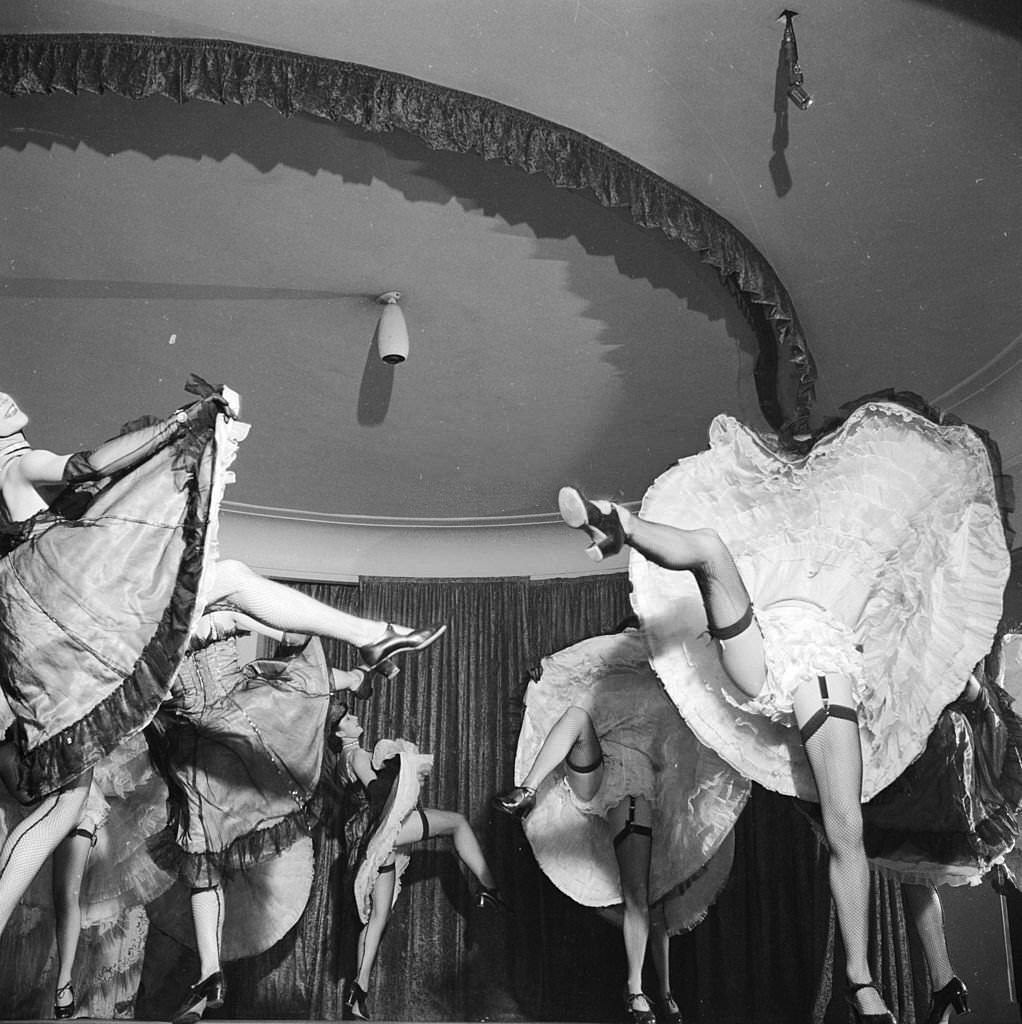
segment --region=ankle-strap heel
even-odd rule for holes
[[[856,993],[863,989],[870,988],[874,989],[879,995],[880,991],[877,985],[872,981],[861,983],[849,984],[846,995],[846,999],[855,1016],[857,1024],[897,1024],[896,1019],[891,1011],[887,1010],[880,1013],[866,1013],[861,1010],[855,998]]]
[[[506,793],[497,795],[491,799],[492,806],[499,810],[516,818],[523,819],[530,813],[535,806],[536,800],[536,790],[523,786],[517,786]]]
[[[346,1015],[348,1019],[367,1021],[371,1019],[367,1004],[367,993],[356,981],[352,981],[349,990],[345,1003]]]
[[[968,997],[968,991],[963,981],[955,975],[944,987],[932,994],[929,1012],[923,1024],[940,1024],[945,1012],[949,1006],[953,1007],[958,1014],[962,1015],[970,1013]]]
[[[610,509],[605,511],[587,498],[579,489],[565,486],[559,490],[558,505],[562,520],[571,528],[584,530],[592,542],[586,549],[586,554],[596,562],[620,552],[626,540],[617,507],[610,503]]]
[[[225,1001],[226,990],[222,971],[217,970],[190,988],[183,1002],[171,1019],[171,1024],[197,1024],[202,1018],[205,1011],[219,1009]]]
[[[55,995],[54,1008],[54,1019],[65,1019],[74,1018],[76,1011],[76,1005],[74,989],[72,983],[70,981],[56,990]],[[70,996],[70,1002],[66,1003],[59,1003],[58,1000],[67,992]]]
[[[631,1024],[657,1024],[656,1016],[650,1008],[642,1009],[635,1006],[636,1000],[646,1000],[647,1006],[651,1006],[650,999],[642,992],[633,993],[626,990],[625,995],[625,1007],[628,1020]]]
[[[672,994],[669,992],[662,995],[659,1000],[659,1008],[661,1012],[656,1014],[657,1024],[683,1024],[682,1015],[677,1003]]]

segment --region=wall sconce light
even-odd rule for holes
[[[382,361],[391,365],[401,364],[407,358],[409,350],[409,339],[406,322],[399,304],[401,293],[397,291],[389,291],[378,296],[376,301],[383,306],[377,327],[377,344],[379,355]]]
[[[788,74],[788,87],[787,94],[789,98],[799,109],[806,110],[813,102],[813,98],[803,86],[804,75],[799,63],[797,43],[793,26],[793,19],[798,12],[785,9],[778,19],[786,21],[782,41],[782,51]]]

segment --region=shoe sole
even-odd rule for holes
[[[589,520],[586,500],[582,496],[579,491],[571,487],[562,487],[559,492],[558,499],[559,512],[564,523],[574,529],[579,529],[588,524]]]
[[[599,544],[606,539],[605,534],[591,525],[588,508],[589,503],[576,488],[565,487],[560,490],[558,497],[559,512],[565,524],[574,529],[585,529],[593,542],[585,549],[585,553],[591,560],[600,562],[605,556]]]

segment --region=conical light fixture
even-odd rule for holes
[[[377,327],[377,343],[379,355],[383,362],[393,365],[399,364],[406,360],[409,350],[409,339],[407,327],[403,312],[398,304],[402,293],[395,291],[388,291],[378,296],[376,301],[383,306]]]

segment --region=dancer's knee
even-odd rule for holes
[[[677,571],[690,570],[699,575],[716,576],[722,568],[731,564],[732,560],[728,547],[718,532],[709,526],[688,530],[678,530],[661,534],[660,563],[664,568]]]
[[[832,855],[839,856],[853,854],[863,849],[863,824],[861,807],[848,801],[842,801],[835,805],[823,808],[823,818],[824,828]]]
[[[256,576],[253,570],[245,563],[237,559],[223,559],[217,561],[215,571],[215,593],[217,597],[233,593],[242,588],[246,582]]]
[[[583,738],[586,733],[594,732],[590,715],[586,710],[577,705],[572,705],[563,712],[562,719],[566,723],[571,725],[580,738]]]

